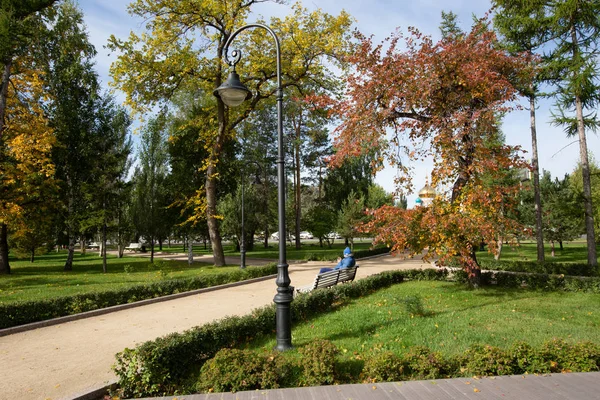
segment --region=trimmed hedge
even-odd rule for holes
[[[222,349],[202,367],[195,388],[197,392],[233,392],[245,390],[260,390],[284,387],[295,387],[364,382],[369,383],[448,378],[471,376],[494,376],[531,373],[587,372],[600,370],[600,346],[592,342],[568,343],[563,340],[554,339],[545,343],[539,348],[533,348],[525,342],[516,342],[507,349],[486,345],[472,345],[461,355],[446,357],[423,346],[410,347],[404,355],[387,351],[369,355],[362,363],[362,368],[350,370],[347,365],[335,356],[340,353],[334,344],[326,340],[318,340],[298,349],[299,357],[290,357],[283,353],[232,349]]]
[[[483,260],[478,262],[483,270],[509,271],[514,272],[521,272],[545,274],[549,274],[597,277],[600,276],[600,270],[585,263],[567,263],[527,261]]]
[[[220,274],[199,276],[194,278],[162,281],[150,284],[137,285],[123,289],[89,293],[43,300],[22,302],[0,305],[0,329],[26,324],[79,313],[142,300],[230,283],[270,275],[277,273],[277,268],[274,263],[266,266],[248,268]]]
[[[361,250],[356,250],[354,253],[354,258],[357,259],[364,258],[376,255],[385,254],[390,252],[390,247],[377,247],[369,249]],[[331,254],[324,253],[307,253],[304,259],[307,261],[334,261],[340,256]]]
[[[182,333],[176,333],[144,343],[133,349],[127,349],[116,355],[117,360],[114,369],[118,377],[120,387],[125,397],[136,397],[163,395],[178,392],[189,386],[188,379],[221,349],[239,347],[259,336],[274,333],[275,323],[275,306],[271,305],[254,310],[251,314],[240,317],[229,317],[222,320],[191,329]],[[307,320],[321,313],[333,310],[352,298],[363,296],[385,287],[402,282],[406,271],[396,271],[383,273],[348,284],[342,285],[324,290],[316,290],[307,295],[297,296],[292,303],[292,322],[296,323]]]
[[[275,326],[275,306],[271,305],[254,311],[249,316],[231,317],[180,333],[175,333],[140,345],[117,354],[117,359],[114,369],[118,377],[123,396],[138,397],[164,395],[189,391],[196,383],[196,375],[206,362],[214,357],[219,350],[242,347],[256,337],[273,334]],[[454,371],[466,368],[467,374],[485,374],[486,369],[495,373],[502,370],[519,371],[512,364],[526,363],[533,359],[543,360],[524,371],[545,371],[548,359],[556,358],[551,350],[540,353],[529,349],[526,344],[520,344],[519,351],[515,350],[511,353],[510,370],[500,358],[501,351],[494,348],[473,348],[467,361],[462,359],[444,360],[441,355],[422,348],[414,348],[401,360],[388,355],[381,356],[382,360],[372,362],[384,365],[380,367],[372,366],[371,370],[380,371],[378,376],[365,372],[363,380],[385,380],[416,379],[446,376],[457,376]],[[292,323],[304,322],[313,317],[341,306],[351,299],[365,296],[375,291],[401,282],[405,279],[416,280],[447,280],[451,278],[461,282],[469,282],[463,270],[451,273],[445,268],[435,269],[422,269],[384,272],[352,283],[315,291],[296,297],[292,303]],[[585,278],[538,275],[519,275],[503,272],[492,273],[484,272],[482,276],[482,284],[494,283],[506,287],[519,287],[526,286],[535,289],[600,292],[600,278]],[[574,345],[559,344],[560,348],[568,349],[561,361],[550,360],[559,364],[548,370],[587,370],[581,366],[573,367],[569,366],[573,356],[591,368],[595,368],[590,360],[600,360],[600,350],[588,344]],[[402,371],[406,370],[408,375],[398,375],[390,369],[392,365],[402,366]],[[281,384],[270,379],[270,370],[265,365],[266,380],[272,384]],[[340,372],[331,372],[328,368],[327,377],[338,376]],[[201,386],[216,384],[208,378]],[[288,371],[278,363],[274,368]],[[257,362],[255,358],[249,357],[250,362]],[[226,382],[218,384],[227,387]]]
[[[495,285],[503,287],[512,288],[523,287],[523,288],[547,290],[558,290],[572,292],[582,291],[583,292],[600,293],[600,277],[585,277],[558,275],[523,273],[519,273],[490,271],[486,271],[481,273],[481,285]],[[468,283],[468,275],[462,270],[458,270],[453,272],[455,279],[461,282]]]

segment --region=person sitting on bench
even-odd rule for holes
[[[339,262],[334,268],[320,268],[319,274],[330,271],[354,267],[356,263],[351,250],[349,247],[345,247],[343,254],[345,256],[341,259],[338,258]]]

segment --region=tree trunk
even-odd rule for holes
[[[218,161],[226,134],[228,121],[225,111],[225,105],[219,97],[217,100],[217,110],[218,130],[216,139],[209,157],[206,173],[205,185],[207,206],[206,210],[207,214],[207,222],[214,260],[214,266],[225,266],[226,264],[219,227],[219,223],[217,219],[217,197],[216,182],[217,170],[216,166]],[[221,60],[223,55],[224,47],[228,35],[224,35],[220,40],[217,51],[217,59]],[[215,87],[219,87],[222,82],[222,63],[219,62],[215,76]]]
[[[6,275],[11,273],[8,255],[9,251],[8,243],[7,239],[8,233],[7,225],[3,222],[0,226],[0,274]]]
[[[191,265],[193,264],[193,240],[191,236],[188,236],[188,264]]]
[[[4,120],[6,109],[7,98],[12,62],[12,58],[7,59],[3,60],[4,67],[1,78],[0,85],[0,144],[2,141],[4,125]]]
[[[33,246],[31,247],[30,256],[30,262],[33,263],[34,263],[35,259],[35,246]]]
[[[68,252],[67,259],[64,266],[64,271],[72,271],[73,269],[74,247],[75,249],[75,238],[73,234],[69,233],[69,239]],[[82,241],[83,243],[83,239],[82,237]]]
[[[578,129],[580,149],[580,160],[582,168],[584,206],[585,212],[585,220],[587,244],[588,256],[588,264],[594,267],[598,267],[595,238],[593,209],[591,187],[591,182],[587,144],[583,119],[582,101],[577,95],[576,100],[576,108],[578,124]]]
[[[494,256],[494,258],[497,262],[500,258],[503,246],[503,244],[502,237],[499,237],[497,244],[497,252]]]
[[[582,168],[583,188],[586,233],[588,256],[588,265],[594,267],[598,267],[595,238],[594,223],[593,208],[591,190],[591,184],[588,153],[584,122],[583,109],[582,101],[579,95],[575,95],[576,115],[580,149],[580,159]],[[573,42],[573,51],[574,59],[577,55],[579,49],[574,45],[578,42],[577,34],[574,26],[571,26],[571,34]]]
[[[545,260],[544,251],[543,230],[542,223],[542,211],[540,190],[539,175],[538,150],[537,147],[536,121],[535,106],[535,98],[532,94],[530,97],[530,113],[531,129],[532,151],[533,184],[534,188],[534,201],[536,224],[536,234],[537,256],[538,262],[542,262]]]
[[[296,133],[294,149],[294,169],[295,179],[294,177],[295,185],[295,246],[299,251],[301,248],[301,240],[300,236],[301,226],[301,171],[300,148],[302,117],[301,112],[296,127]]]
[[[551,241],[551,255],[554,259],[555,255],[555,242],[553,241]]]
[[[150,262],[153,263],[154,259],[154,238],[155,237],[151,236],[150,243],[151,251],[150,258]]]
[[[102,261],[102,265],[103,273],[107,273],[107,255],[106,251],[107,233],[107,228],[106,223],[104,223],[102,229],[101,250]]]

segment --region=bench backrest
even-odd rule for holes
[[[319,274],[316,276],[314,284],[314,289],[331,287],[336,285],[342,282],[353,281],[355,277],[358,264],[353,267],[344,269],[330,271]]]

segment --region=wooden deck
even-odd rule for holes
[[[202,394],[171,397],[160,399],[197,400],[338,400],[430,400],[465,399],[488,400],[494,399],[533,400],[589,400],[600,399],[600,372],[583,373],[550,374],[541,376],[529,375],[518,375],[475,379],[471,378],[442,379],[436,380],[330,386],[252,391],[233,393]]]

